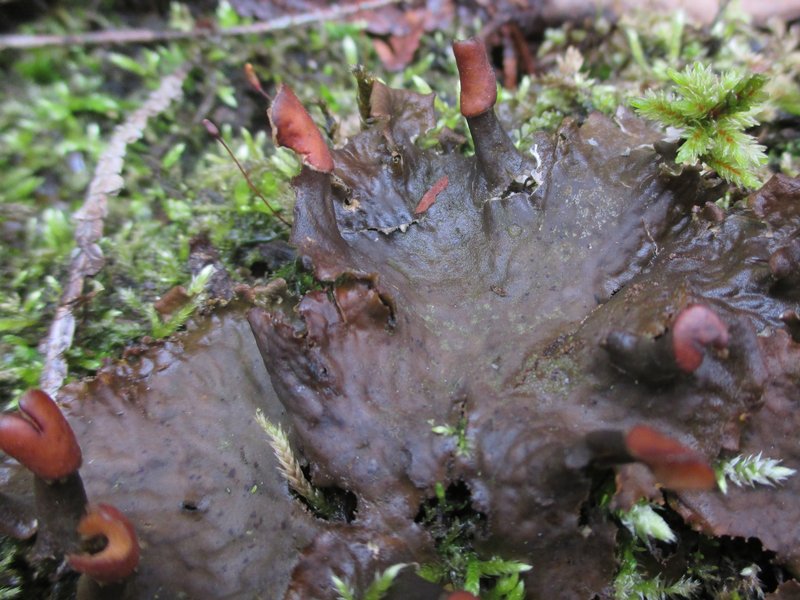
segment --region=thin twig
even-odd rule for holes
[[[44,344],[45,361],[40,381],[41,389],[54,396],[67,376],[67,365],[65,354],[72,345],[76,323],[72,308],[82,297],[85,279],[97,274],[105,263],[102,251],[98,244],[103,234],[104,220],[107,213],[108,198],[114,196],[122,189],[124,182],[120,174],[123,167],[127,146],[141,138],[149,119],[161,113],[174,101],[181,97],[183,83],[191,68],[191,63],[187,62],[162,80],[160,86],[150,94],[142,106],[134,112],[121,124],[116,127],[105,149],[99,159],[83,205],[74,215],[76,247],[72,255],[68,279]]]
[[[122,30],[108,30],[95,32],[58,35],[13,34],[0,36],[0,50],[9,49],[23,49],[50,46],[83,45],[118,45],[136,43],[162,42],[171,40],[192,39],[220,36],[234,36],[267,33],[299,26],[311,23],[335,20],[361,12],[399,3],[403,0],[367,0],[345,5],[334,4],[328,8],[297,15],[288,15],[265,21],[222,29],[198,28],[189,31],[136,29]]]

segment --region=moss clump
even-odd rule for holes
[[[764,147],[744,131],[758,124],[753,114],[765,98],[764,89],[768,79],[761,75],[741,76],[731,70],[718,77],[709,66],[698,63],[679,71],[668,69],[668,75],[676,85],[675,92],[650,91],[642,98],[634,99],[631,103],[641,115],[677,129],[679,137],[684,140],[678,150],[675,160],[678,164],[694,165],[699,162],[729,182],[749,188],[756,188],[761,184],[757,169],[767,161]]]

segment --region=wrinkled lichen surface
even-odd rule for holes
[[[293,314],[251,311],[250,319],[279,397],[286,407],[317,484],[351,489],[359,499],[358,525],[390,540],[403,551],[386,551],[361,567],[366,571],[400,561],[427,559],[413,518],[437,481],[467,483],[474,507],[488,519],[475,544],[482,552],[525,561],[536,567],[525,579],[530,597],[590,597],[607,594],[613,571],[614,529],[587,506],[591,480],[580,450],[587,433],[648,423],[713,460],[723,451],[766,451],[789,460],[797,455],[792,408],[797,383],[789,357],[795,347],[779,317],[795,306],[792,286],[775,280],[768,259],[797,234],[796,182],[777,178],[749,200],[749,207],[717,220],[698,211],[714,193],[708,181],[689,171],[677,177],[661,175],[656,132],[621,112],[615,122],[594,114],[582,124],[566,121],[554,137],[542,136],[520,155],[505,140],[490,111],[470,121],[476,156],[419,151],[412,141],[432,126],[429,98],[376,86],[372,94],[372,124],[334,155],[334,177],[306,169],[298,178],[293,241],[321,279],[334,282],[330,292],[308,293]],[[732,342],[726,356],[708,355],[699,370],[687,376],[658,363],[641,373],[634,351],[618,356],[601,348],[611,332],[628,332],[644,342],[665,336],[679,310],[697,303],[711,307],[730,328]],[[796,502],[772,505],[784,518],[760,519],[760,508],[737,493],[685,493],[672,498],[684,517],[711,533],[759,537],[792,572],[798,572]],[[348,562],[312,547],[297,568],[288,597],[325,596],[318,575]],[[431,433],[430,422],[456,424],[464,418],[469,453],[456,453],[452,441]],[[448,184],[424,214],[411,214],[427,191],[445,176]],[[763,489],[754,497],[775,503],[794,494],[792,483],[778,492]],[[773,430],[769,442],[759,435],[761,429]]]
[[[71,386],[60,395],[84,451],[83,477],[92,500],[112,502],[132,518],[143,542],[142,564],[128,592],[134,599],[164,595],[237,598],[333,598],[332,573],[363,590],[377,571],[395,563],[435,561],[434,540],[417,517],[437,485],[466,484],[473,510],[485,516],[473,542],[478,552],[533,564],[525,579],[528,598],[609,598],[617,528],[590,499],[593,482],[609,470],[585,458],[585,439],[590,433],[649,424],[712,460],[723,454],[764,452],[798,465],[798,345],[780,317],[797,307],[797,276],[775,278],[769,258],[800,234],[800,182],[779,176],[723,217],[703,205],[720,191],[695,171],[666,175],[659,165],[670,160],[653,149],[660,133],[622,111],[614,120],[592,114],[583,124],[567,120],[555,135],[539,135],[533,147],[515,151],[491,112],[470,121],[476,152],[467,158],[457,150],[420,150],[413,142],[433,125],[433,98],[374,85],[365,130],[335,152],[333,175],[304,168],[295,182],[297,197],[292,242],[325,287],[307,293],[297,306],[277,305],[273,309],[229,307],[178,340],[103,370],[93,381]],[[688,523],[711,535],[756,537],[791,574],[800,575],[800,478],[791,478],[779,489],[669,493],[667,498]],[[645,345],[666,336],[678,311],[696,302],[712,308],[728,326],[732,338],[726,356],[708,352],[700,368],[688,375],[603,347],[612,332],[628,332]],[[268,442],[253,420],[257,407],[286,427],[316,486],[350,491],[358,502],[352,522],[326,522],[311,515],[281,480]],[[393,597],[438,598],[439,589],[406,579]],[[468,448],[458,452],[457,439],[432,432],[432,423],[463,427]],[[441,188],[429,209],[414,212],[433,186]],[[621,496],[644,484],[620,477]],[[793,593],[788,583],[775,597]]]

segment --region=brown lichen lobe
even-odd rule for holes
[[[95,379],[69,385],[61,394],[66,413],[83,447],[85,462],[82,472],[92,502],[113,504],[123,512],[136,529],[141,546],[141,562],[126,592],[126,598],[181,597],[243,598],[274,590],[285,590],[298,548],[307,545],[320,531],[311,515],[293,498],[279,472],[268,441],[254,420],[256,407],[276,423],[284,420],[284,413],[276,399],[240,305],[234,303],[192,327],[192,331],[103,369]]]
[[[791,303],[770,293],[769,256],[798,230],[796,218],[778,234],[750,211],[735,213],[720,221],[700,221],[692,215],[710,199],[709,187],[692,171],[671,179],[658,175],[659,156],[646,146],[658,137],[622,112],[623,128],[596,114],[580,125],[567,120],[554,138],[543,135],[536,140],[541,166],[516,150],[500,127],[487,94],[481,106],[466,105],[476,156],[418,150],[412,141],[430,126],[429,96],[379,88],[375,120],[336,154],[334,180],[306,169],[296,178],[297,200],[292,240],[320,279],[331,282],[332,293],[312,292],[298,305],[299,322],[282,312],[251,311],[249,318],[277,392],[289,414],[317,484],[348,488],[359,498],[358,521],[388,548],[376,557],[333,559],[329,553],[308,549],[295,573],[336,573],[353,565],[367,572],[430,550],[420,544],[413,516],[436,482],[466,482],[475,509],[488,516],[487,527],[473,541],[481,552],[527,561],[549,577],[525,576],[530,597],[593,597],[607,585],[613,573],[614,528],[591,513],[581,517],[593,470],[606,468],[585,442],[594,431],[613,430],[620,439],[643,426],[660,431],[670,451],[655,458],[640,448],[632,456],[650,467],[656,482],[676,490],[707,489],[714,483],[709,463],[737,441],[744,413],[758,411],[767,393],[763,329],[783,327],[780,319]],[[431,432],[430,422],[456,424],[464,418],[469,452],[457,453],[453,441]],[[485,93],[489,76],[473,78],[475,43],[455,47],[463,77]],[[446,175],[448,183],[418,220],[410,218],[413,209]],[[306,577],[291,584],[300,598]],[[788,205],[777,201],[770,209],[785,214]],[[379,301],[392,311],[375,311]],[[749,290],[747,301],[734,290]],[[347,539],[346,526],[334,534]],[[659,491],[638,491],[651,498]]]
[[[181,341],[171,341],[65,390],[61,397],[86,457],[84,472],[91,497],[121,506],[142,535],[142,563],[129,593],[136,599],[162,593],[241,598],[268,591],[273,597],[334,599],[330,576],[336,573],[362,593],[377,571],[394,563],[435,561],[434,541],[417,516],[437,484],[464,484],[474,509],[486,516],[473,541],[476,551],[535,565],[524,577],[529,598],[592,598],[605,592],[615,571],[615,528],[586,502],[595,478],[620,467],[618,503],[629,504],[641,497],[660,498],[659,484],[672,489],[671,501],[688,522],[713,535],[757,536],[793,574],[800,573],[800,479],[753,493],[733,488],[728,496],[686,488],[708,487],[708,463],[722,453],[771,449],[791,467],[800,463],[797,445],[800,347],[783,328],[796,308],[797,290],[771,258],[792,244],[800,228],[800,182],[778,177],[723,219],[697,219],[694,212],[712,197],[703,181],[688,169],[677,179],[659,176],[659,156],[646,146],[658,136],[623,112],[616,123],[599,115],[564,123],[555,136],[537,136],[539,163],[513,147],[492,109],[467,118],[477,146],[474,158],[447,148],[425,152],[413,142],[433,124],[433,98],[373,84],[371,121],[343,149],[328,150],[321,136],[290,144],[307,163],[295,182],[297,197],[292,242],[326,288],[308,293],[295,307],[250,310],[244,325],[240,306],[216,314]],[[307,513],[279,477],[268,443],[253,421],[256,407],[283,423],[315,486],[352,491],[358,501],[353,522],[324,522]],[[658,461],[631,442],[644,426],[667,438],[667,459]],[[438,599],[441,591],[404,574],[397,596]],[[680,316],[702,305],[700,324],[681,335]],[[463,440],[433,432],[431,423],[463,427]],[[690,362],[682,365],[674,338],[688,342]],[[439,188],[432,203],[414,215],[426,193]],[[676,479],[671,463],[692,466]],[[309,115],[288,118],[287,132]]]

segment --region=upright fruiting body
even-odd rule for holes
[[[727,349],[729,338],[727,327],[717,315],[707,306],[696,304],[688,307],[679,313],[673,326],[672,337],[672,343],[675,361],[679,369],[687,373],[693,372],[699,368],[703,361],[706,347],[710,347],[718,351]]]
[[[630,429],[624,441],[629,453],[634,459],[647,465],[662,486],[676,490],[709,490],[714,488],[716,481],[714,471],[702,455],[667,436],[647,426],[641,425]]]
[[[494,70],[490,63],[483,43],[474,37],[466,40],[454,42],[452,46],[458,68],[461,86],[460,101],[461,114],[466,117],[476,117],[494,108],[497,96],[497,84]]]
[[[493,110],[497,97],[497,85],[495,75],[484,45],[481,41],[475,38],[454,42],[452,47],[455,56],[461,84],[460,106],[462,115],[465,116],[473,139],[477,161],[477,167],[493,192],[503,193],[513,181],[524,182],[532,175],[533,165],[519,154],[497,118]]]
[[[321,134],[308,113],[291,89],[285,85],[281,85],[268,112],[268,116],[273,127],[273,137],[277,145],[288,147],[302,156],[303,162],[314,170],[329,174],[333,169],[334,165],[332,156]]]
[[[37,476],[47,480],[61,479],[77,471],[82,461],[81,451],[72,429],[53,400],[42,390],[30,390],[23,395],[19,402],[19,413],[0,415],[0,449],[16,459]]]
[[[13,457],[34,474],[34,497],[35,511],[38,521],[38,531],[32,556],[38,559],[60,558],[67,549],[71,548],[76,540],[75,527],[85,511],[86,495],[78,470],[82,461],[82,454],[74,433],[58,407],[49,395],[40,390],[30,390],[19,400],[19,412],[0,416],[0,448]]]
[[[711,490],[715,484],[715,474],[705,457],[698,452],[685,446],[672,438],[646,425],[636,425],[626,433],[616,430],[597,430],[587,434],[581,444],[573,452],[570,466],[582,468],[590,463],[600,467],[605,467],[635,462],[641,462],[649,468],[659,485],[674,490]]]
[[[334,163],[333,157],[322,136],[308,113],[288,86],[281,85],[267,113],[272,129],[272,135],[275,143],[290,149],[299,155],[304,163],[297,181],[304,180],[308,191],[316,200],[314,212],[302,215],[296,203],[291,242],[300,247],[304,244],[318,245],[321,254],[327,258],[314,261],[315,275],[321,279],[335,279],[339,272],[334,267],[340,235],[337,227],[332,190]],[[330,232],[331,239],[326,240],[310,234],[312,229],[318,228]],[[311,222],[304,222],[306,216]]]
[[[612,331],[600,344],[609,355],[611,362],[621,370],[639,379],[655,383],[661,383],[682,374],[687,375],[696,371],[701,365],[709,348],[723,354],[728,349],[729,335],[727,326],[711,308],[702,304],[692,304],[681,310],[677,315],[668,333],[656,338],[627,331]]]
[[[120,582],[131,574],[139,561],[139,546],[133,526],[121,513],[111,506],[101,504],[86,515],[86,496],[78,471],[82,461],[82,454],[73,430],[51,397],[41,390],[30,390],[19,400],[19,414],[7,414],[0,417],[0,448],[18,460],[36,476],[34,487],[36,510],[40,522],[34,556],[61,559],[65,550],[74,547],[78,534],[84,538],[103,536],[108,540],[103,550],[93,555],[71,554],[68,559],[73,568],[87,574],[100,583]]]
[[[78,526],[78,532],[84,541],[101,536],[107,540],[103,549],[95,553],[70,554],[67,558],[70,565],[74,570],[86,574],[98,583],[107,584],[120,582],[131,576],[139,563],[140,551],[137,537],[132,524],[121,512],[114,507],[106,504],[98,504],[82,518]]]

